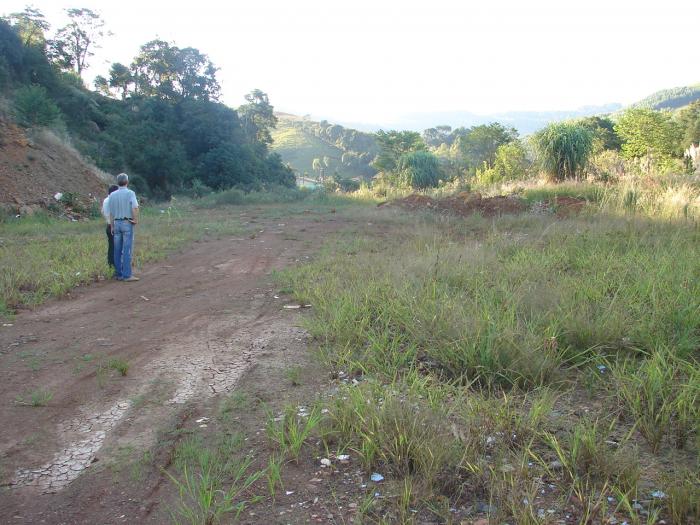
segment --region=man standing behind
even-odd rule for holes
[[[108,241],[108,248],[107,261],[110,268],[114,269],[114,241],[108,205],[109,195],[118,189],[118,186],[114,185],[110,185],[108,191],[108,196],[103,200],[102,209],[102,213],[106,221],[106,233]]]
[[[114,258],[116,279],[128,282],[138,281],[140,279],[132,275],[131,263],[134,235],[134,227],[138,221],[138,204],[135,193],[128,188],[128,174],[122,173],[117,176],[118,189],[109,196],[108,204],[111,228],[114,236]]]

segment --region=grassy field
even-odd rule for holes
[[[273,219],[303,214],[309,209],[337,210],[337,220],[348,220],[346,227],[327,239],[324,248],[313,260],[277,274],[280,289],[313,306],[304,320],[319,357],[336,387],[306,401],[303,414],[296,404],[266,423],[272,453],[265,470],[254,470],[240,451],[240,437],[212,445],[185,440],[178,448],[174,483],[183,501],[197,501],[199,484],[208,481],[229,517],[257,503],[241,495],[249,485],[265,479],[272,498],[281,489],[288,465],[318,464],[318,458],[348,456],[365,474],[382,473],[381,498],[372,484],[356,497],[355,523],[474,523],[554,524],[563,523],[700,524],[700,230],[698,226],[698,190],[692,185],[653,184],[606,187],[587,184],[530,185],[508,188],[531,205],[559,197],[585,198],[589,204],[577,214],[563,217],[552,210],[491,218],[462,218],[376,206],[368,193],[351,198],[299,191],[246,195],[233,190],[165,209],[148,209],[139,231],[139,264],[198,239],[243,231],[236,212],[251,204]],[[42,217],[0,225],[3,307],[37,303],[106,274],[102,223],[64,223]],[[178,516],[198,524],[213,512],[202,503],[175,509]],[[299,384],[300,369],[289,369],[289,384]]]
[[[316,409],[326,414],[314,425],[327,450],[346,450],[358,458],[368,472],[381,472],[389,481],[390,498],[371,499],[360,522],[409,523],[432,519],[449,522],[457,508],[485,509],[492,523],[655,523],[696,524],[700,519],[700,366],[700,234],[692,207],[683,202],[684,187],[669,198],[667,192],[573,186],[541,187],[523,192],[532,202],[556,195],[587,194],[592,205],[579,216],[562,219],[551,214],[459,219],[428,215],[397,218],[370,217],[376,228],[362,235],[352,231],[330,243],[316,262],[284,273],[280,281],[314,309],[307,325],[332,376],[345,379],[331,400],[320,402]]]

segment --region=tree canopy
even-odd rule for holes
[[[651,156],[661,159],[677,156],[682,152],[681,143],[683,131],[680,125],[672,119],[669,113],[640,108],[632,108],[622,114],[615,126],[615,130],[622,140],[622,155],[628,158],[636,158]]]
[[[236,187],[245,189],[262,188],[269,185],[295,186],[295,177],[277,155],[268,153],[264,133],[247,134],[237,111],[217,102],[219,88],[215,67],[205,54],[194,48],[182,48],[161,40],[146,42],[129,67],[119,63],[112,64],[108,78],[98,77],[95,83],[96,92],[87,90],[78,74],[84,71],[104,24],[97,14],[85,9],[68,10],[71,22],[57,32],[57,38],[43,47],[45,25],[40,11],[29,11],[0,20],[0,94],[12,100],[19,123],[26,126],[57,126],[69,132],[77,148],[104,170],[114,172],[127,171],[138,190],[155,197],[167,197],[174,192],[204,185],[217,189]],[[268,131],[276,122],[266,94],[258,89],[248,101],[258,113],[269,118],[254,120],[261,130]],[[40,33],[31,33],[32,27],[41,29]]]

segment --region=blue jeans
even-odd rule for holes
[[[134,225],[126,220],[115,220],[114,225],[114,255],[115,275],[117,279],[128,279],[132,274],[131,266],[132,252],[134,233]]]

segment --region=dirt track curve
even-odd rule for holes
[[[341,221],[325,217],[320,220],[309,217],[256,224],[256,236],[195,243],[182,252],[144,269],[137,283],[104,282],[74,291],[72,298],[52,301],[36,310],[21,313],[0,329],[0,480],[0,521],[15,523],[87,523],[99,516],[99,523],[125,522],[124,516],[99,515],[100,501],[110,489],[81,481],[87,471],[121,443],[138,444],[145,448],[156,442],[158,429],[182,416],[184,406],[231,391],[262,354],[305,346],[305,333],[295,326],[297,313],[282,309],[286,299],[278,297],[269,273],[303,260],[319,246],[324,233],[339,228]],[[29,407],[17,401],[40,389],[54,394],[46,407]],[[123,377],[105,365],[117,357],[129,364],[128,374]],[[141,517],[137,521],[148,520],[148,507],[140,506]]]

